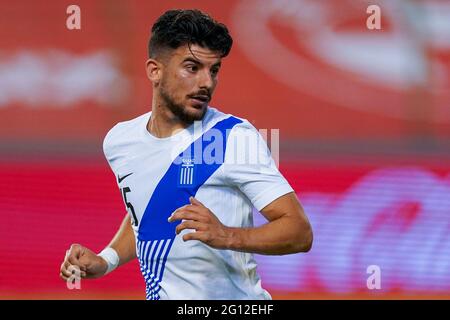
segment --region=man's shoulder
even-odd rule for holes
[[[207,120],[209,121],[218,122],[218,121],[232,117],[239,120],[241,121],[235,125],[234,128],[244,129],[251,130],[256,130],[254,126],[246,119],[232,114],[228,114],[221,111],[215,108],[211,107],[210,109],[211,111],[208,115],[207,113],[208,118]]]
[[[119,122],[111,128],[107,134],[107,136],[109,135],[113,135],[118,132],[128,131],[128,130],[132,129],[136,129],[140,127],[140,125],[148,119],[151,113],[152,112],[148,112],[132,119],[124,121]]]
[[[149,117],[152,112],[148,112],[130,120],[123,121],[118,123],[111,128],[106,135],[103,142],[103,148],[106,155],[118,146],[123,145],[128,143],[134,139],[139,139],[140,131],[145,124]]]
[[[113,138],[116,136],[123,136],[124,133],[132,134],[135,131],[140,129],[141,128],[141,124],[144,125],[144,123],[149,117],[151,113],[152,112],[148,112],[146,113],[141,115],[130,120],[123,121],[118,123],[110,129],[106,135],[106,138]]]

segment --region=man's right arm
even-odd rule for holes
[[[119,259],[119,266],[120,266],[136,258],[136,249],[135,238],[134,233],[131,226],[131,220],[130,215],[126,214],[126,215],[118,231],[111,241],[107,247],[111,247],[118,253]]]
[[[60,269],[60,276],[63,280],[67,280],[72,274],[71,265],[80,268],[82,278],[97,278],[102,276],[106,273],[108,265],[106,261],[89,249],[78,244],[72,244],[69,250],[66,251],[66,255]],[[122,223],[119,229],[107,247],[113,248],[117,253],[119,257],[119,266],[124,264],[136,258],[135,239],[133,232],[129,215],[127,214]]]

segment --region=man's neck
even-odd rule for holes
[[[170,110],[160,105],[156,104],[152,108],[151,116],[147,124],[147,130],[154,136],[158,138],[166,138],[171,136],[184,129],[190,125],[179,120]]]

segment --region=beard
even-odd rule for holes
[[[191,124],[195,121],[199,121],[202,120],[208,108],[202,108],[200,112],[189,112],[186,106],[182,105],[183,104],[176,103],[169,93],[165,88],[164,82],[162,82],[160,89],[160,95],[166,107],[181,121],[187,124]]]

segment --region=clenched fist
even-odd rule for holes
[[[65,258],[61,265],[60,272],[60,276],[63,280],[67,281],[72,274],[71,266],[79,267],[80,271],[81,278],[90,279],[96,278],[100,277],[104,275],[107,269],[107,263],[102,257],[98,256],[93,252],[87,248],[82,246],[78,244],[72,244],[69,250],[66,251]]]

